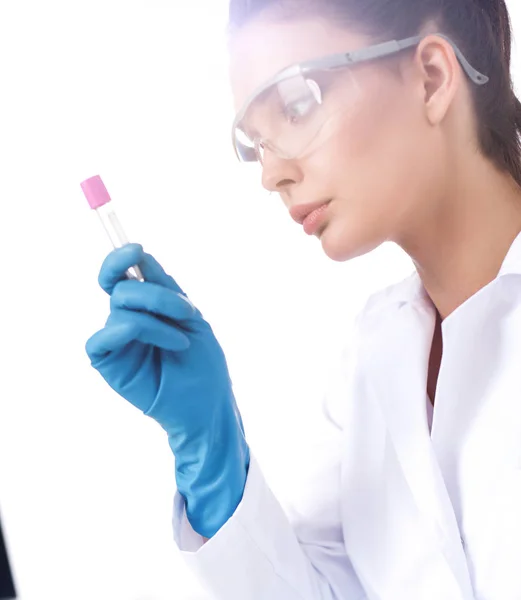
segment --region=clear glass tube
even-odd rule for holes
[[[127,238],[116,214],[110,202],[108,202],[95,210],[103,226],[109,237],[114,248],[119,248],[129,243]],[[144,278],[138,266],[134,265],[127,270],[126,273],[127,278],[145,282]]]

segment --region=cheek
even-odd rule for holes
[[[414,113],[410,106],[404,106],[387,98],[383,100],[363,102],[346,118],[320,154],[320,170],[326,176],[336,201],[331,207],[334,217],[322,240],[324,251],[332,260],[345,261],[367,253],[393,237],[407,221],[417,205],[424,186],[421,164],[426,159],[421,156],[426,147],[418,148],[419,141],[426,136],[420,115]]]
[[[341,146],[337,151],[342,151],[353,167],[353,174],[359,174],[361,183],[365,178],[369,182],[382,182],[381,175],[391,176],[400,173],[404,164],[414,157],[414,141],[417,137],[419,124],[413,112],[405,106],[400,106],[398,99],[394,102],[389,98],[385,100],[370,100],[359,106],[357,111],[351,114],[349,119],[344,122],[336,142]]]
[[[426,125],[422,121],[420,114],[399,95],[378,98],[376,94],[371,98],[366,97],[357,102],[356,109],[349,112],[341,122],[321,154],[320,160],[322,172],[326,172],[330,181],[334,181],[336,193],[341,197],[349,198],[356,203],[362,202],[367,211],[371,205],[381,211],[386,207],[396,209],[401,204],[408,203],[408,199],[418,193],[421,182],[414,180],[420,178],[422,158],[425,148]]]

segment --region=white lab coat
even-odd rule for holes
[[[325,397],[324,414],[330,429],[328,440],[310,465],[309,478],[302,490],[295,490],[295,504],[284,510],[268,486],[253,453],[243,499],[232,517],[206,545],[187,521],[183,497],[177,492],[174,501],[174,539],[184,559],[217,600],[521,600],[521,233],[511,246],[497,278],[465,302],[442,322],[443,348],[431,433],[428,424],[426,381],[436,313],[416,273],[401,282],[372,295],[356,320],[355,333],[342,356],[342,366]]]

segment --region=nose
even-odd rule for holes
[[[302,181],[303,175],[301,170],[295,161],[281,158],[271,151],[266,150],[263,157],[262,174],[262,184],[265,189],[271,192],[276,192],[281,193],[286,191],[294,185]]]

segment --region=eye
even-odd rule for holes
[[[294,102],[286,106],[283,111],[287,121],[293,124],[297,124],[305,118],[312,110],[314,105],[315,105],[314,101],[307,98],[305,98]]]
[[[305,95],[291,102],[287,103],[283,110],[284,115],[287,121],[292,124],[297,124],[303,121],[315,109],[322,103],[322,96],[321,89],[315,81],[310,79],[306,80],[307,88]]]

